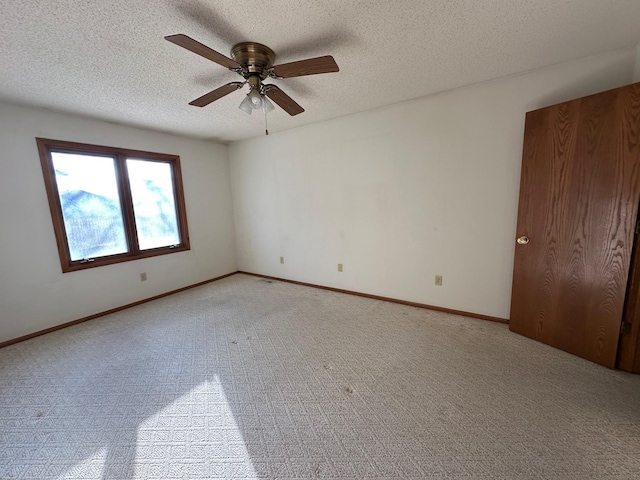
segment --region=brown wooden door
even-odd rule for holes
[[[516,245],[510,324],[510,330],[612,368],[615,364],[640,193],[640,83],[527,113],[526,119],[517,228],[517,237],[528,237],[529,243]]]

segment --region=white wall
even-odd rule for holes
[[[43,110],[0,103],[0,342],[232,272],[237,270],[227,146],[142,130]],[[36,136],[56,139],[174,154],[180,155],[191,244],[190,251],[62,274],[35,140]],[[138,275],[147,271],[148,281],[141,282]]]
[[[526,111],[630,83],[635,65],[635,48],[585,59],[490,82],[260,138],[232,144],[229,151],[239,265],[240,270],[504,318],[509,315],[524,117]],[[434,275],[444,275],[443,287],[434,286]],[[417,81],[400,75],[397,82]],[[337,272],[337,263],[344,263],[344,273]],[[361,88],[376,88],[374,80]],[[279,263],[279,256],[285,256],[285,265]]]

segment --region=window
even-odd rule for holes
[[[37,138],[37,142],[62,269],[66,272],[188,250],[189,242],[179,156]]]

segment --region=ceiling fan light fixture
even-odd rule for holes
[[[248,93],[239,106],[239,110],[240,109],[251,116],[253,110],[257,110],[260,109],[265,115],[272,111],[275,107],[269,100],[256,89],[250,89],[252,90]]]
[[[262,112],[266,115],[272,111],[273,111],[275,107],[274,106],[270,100],[265,96],[263,96],[262,101]]]
[[[248,97],[251,103],[251,105],[253,109],[257,109],[261,108],[263,101],[262,102],[262,97],[257,89],[251,89],[250,93],[249,91]]]
[[[238,108],[250,115],[251,115],[254,108],[253,109],[252,103],[250,99],[248,94],[243,100],[240,104]]]

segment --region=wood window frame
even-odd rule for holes
[[[36,137],[36,139],[58,252],[63,273],[70,272],[162,255],[190,250],[185,201],[179,156],[159,153],[57,140]],[[107,156],[113,158],[120,199],[125,234],[129,251],[124,253],[79,260],[72,260],[70,254],[52,158],[52,152]],[[176,245],[140,250],[139,246],[132,200],[126,165],[127,158],[162,162],[171,164],[177,222],[181,243]]]

